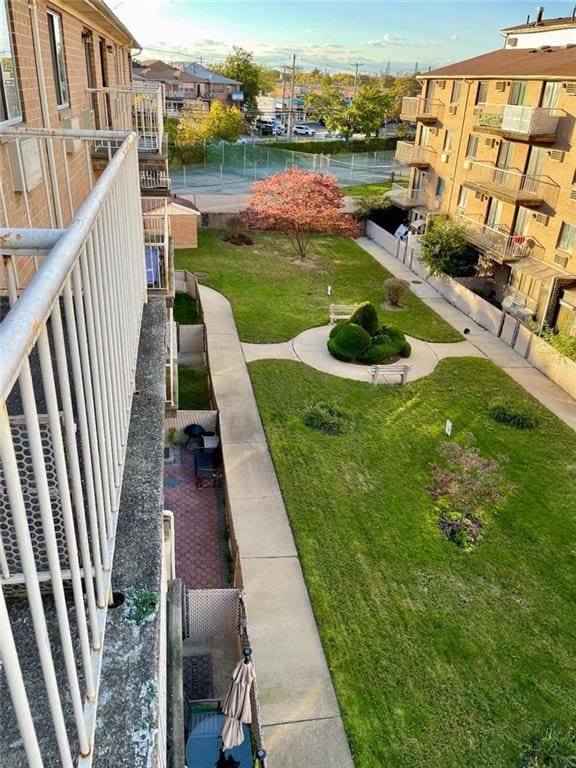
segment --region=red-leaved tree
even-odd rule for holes
[[[297,166],[290,169],[276,174],[264,180],[256,182],[252,185],[253,193],[249,207],[243,213],[242,218],[245,225],[254,229],[280,231],[286,236],[301,259],[306,258],[308,241],[313,233],[330,233],[357,236],[359,232],[359,224],[351,217],[341,211],[343,197],[334,177],[301,170]]]

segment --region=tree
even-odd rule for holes
[[[353,218],[341,211],[343,197],[334,177],[303,171],[296,166],[288,170],[254,183],[252,187],[253,193],[249,207],[243,214],[243,221],[251,228],[263,230],[275,230],[283,233],[288,239],[298,256],[303,260],[307,255],[307,246],[312,233],[336,233],[352,236],[358,235],[358,225]]]
[[[318,120],[321,120],[330,132],[339,132],[345,135],[349,135],[349,128],[347,112],[347,108],[340,92],[338,88],[331,84],[331,78],[324,78],[322,82],[322,89],[321,93],[311,93],[306,96],[305,103],[306,110],[308,114]]]
[[[241,83],[244,96],[244,103],[247,116],[252,117],[257,114],[257,97],[260,92],[270,90],[270,73],[268,69],[257,64],[253,59],[253,53],[236,45],[222,64],[212,64],[212,70],[216,72]]]
[[[208,112],[203,109],[192,110],[185,116],[180,119],[177,131],[177,144],[182,147],[197,144],[205,140],[212,141],[218,140],[232,142],[236,141],[244,132],[245,126],[241,111],[235,107],[227,108],[220,101],[214,100]]]
[[[432,275],[440,275],[444,274],[455,277],[470,276],[474,274],[478,256],[467,240],[464,227],[449,219],[435,218],[421,238],[422,251],[421,251],[422,259]]]
[[[393,103],[389,110],[388,117],[391,119],[398,119],[400,115],[403,97],[417,96],[421,91],[421,86],[416,77],[414,76],[402,77],[398,76],[394,80],[389,92],[393,95]]]
[[[369,138],[371,133],[378,131],[386,118],[387,114],[393,103],[394,99],[391,93],[382,93],[377,86],[372,85],[368,85],[359,89],[358,94],[351,104],[347,111],[347,117],[349,122],[353,128],[358,130],[365,134],[366,138]]]

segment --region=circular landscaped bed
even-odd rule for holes
[[[351,362],[368,365],[393,363],[399,359],[409,357],[411,352],[411,348],[404,335],[400,330],[392,326],[380,325],[376,309],[373,304],[367,302],[358,306],[351,319],[339,323],[331,330],[328,342],[328,350],[332,356],[345,362]]]

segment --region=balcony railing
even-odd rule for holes
[[[526,140],[535,139],[555,141],[560,114],[557,110],[548,108],[513,105],[506,105],[484,104],[475,109],[475,129],[480,129],[503,136]]]
[[[433,122],[437,119],[441,118],[444,110],[444,104],[438,100],[434,99],[428,99],[421,96],[403,97],[400,116],[401,120],[412,122],[419,120],[423,122]]]
[[[464,181],[465,185],[484,195],[497,198],[513,204],[520,204],[526,207],[538,207],[544,203],[554,207],[557,201],[559,192],[559,186],[546,177],[526,175],[514,170],[497,167],[489,163],[471,162],[469,166],[467,177]]]
[[[174,295],[174,290],[170,260],[170,221],[167,209],[167,199],[143,198],[142,205],[144,210],[143,217],[144,247],[146,266],[146,280],[149,294]]]
[[[88,89],[92,97],[93,107],[97,115],[97,125],[100,130],[135,131],[138,135],[138,148],[140,153],[158,153],[162,151],[163,131],[163,118],[164,96],[162,87],[151,84],[141,84]]]
[[[426,167],[430,164],[433,153],[431,148],[406,141],[398,141],[396,148],[395,160],[398,164],[421,168]]]
[[[410,188],[397,184],[393,184],[388,194],[389,199],[397,206],[406,209],[418,207],[424,207],[431,211],[439,210],[440,200],[429,192],[422,189]]]
[[[467,239],[488,257],[500,263],[514,261],[529,256],[542,258],[544,249],[534,238],[511,234],[507,227],[492,227],[482,222],[481,218],[458,212],[456,218],[459,223],[464,227]]]
[[[141,168],[140,173],[140,185],[143,193],[148,193],[156,191],[162,191],[168,193],[171,187],[171,182],[170,175],[166,172],[155,169]]]
[[[4,661],[0,674],[5,675],[29,765],[43,766],[36,726],[52,724],[61,766],[92,762],[98,691],[119,506],[134,384],[142,312],[146,291],[136,135],[129,133],[65,229],[1,229],[0,240],[10,308],[0,327],[0,464],[0,654]],[[16,643],[23,614],[5,601],[13,589],[26,589],[29,609],[24,618],[28,643],[35,648],[24,666],[20,661],[24,648]],[[28,286],[18,295],[15,256],[42,253],[43,261]],[[44,602],[40,586],[51,587],[53,601]],[[39,658],[41,671],[29,666],[34,655]],[[38,686],[46,690],[49,710],[43,702]],[[60,630],[48,640],[48,624]],[[71,132],[63,132],[65,142],[71,140]],[[57,131],[35,134],[57,136]]]

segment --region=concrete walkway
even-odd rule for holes
[[[245,592],[249,634],[254,653],[261,713],[269,768],[354,768],[332,683],[307,592],[283,500],[263,429],[230,305],[226,298],[214,290],[200,285],[200,297],[206,329],[207,348],[213,393],[220,416],[220,430],[229,508],[238,545]]]
[[[409,282],[411,291],[460,332],[469,329],[466,339],[488,358],[500,367],[529,393],[569,426],[576,431],[576,401],[500,339],[481,327],[467,315],[452,305],[428,283],[420,278],[405,265],[369,238],[363,237],[357,240],[359,245],[392,274]]]
[[[331,327],[327,325],[308,329],[289,342],[274,344],[255,344],[243,343],[242,347],[247,362],[262,359],[286,359],[300,361],[320,371],[347,379],[368,382],[369,376],[368,372],[369,366],[349,363],[337,360],[328,352],[327,343]],[[410,364],[407,380],[414,381],[431,374],[441,359],[452,357],[484,356],[483,352],[467,341],[452,343],[432,343],[406,336],[412,348],[411,356],[398,362]],[[395,374],[383,383],[399,384],[399,376]]]

